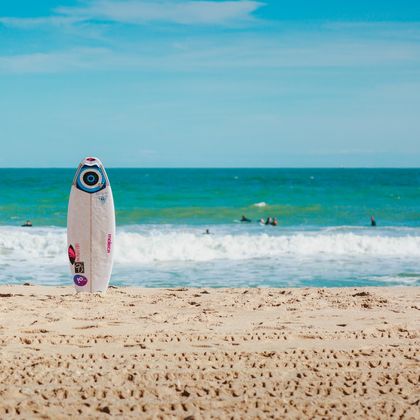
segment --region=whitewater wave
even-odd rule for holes
[[[294,231],[273,234],[264,232],[253,233],[221,232],[211,235],[203,235],[200,229],[150,229],[144,227],[140,229],[124,229],[117,232],[115,252],[115,263],[120,264],[145,264],[158,262],[198,262],[218,260],[233,260],[310,257],[353,258],[361,257],[414,258],[420,257],[420,231],[416,230],[417,234],[387,234],[359,232],[321,231],[312,232]],[[66,229],[54,228],[25,229],[2,227],[0,231],[0,263],[9,264],[26,261],[56,264],[66,263]]]

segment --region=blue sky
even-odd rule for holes
[[[75,166],[84,155],[98,155],[107,166],[163,167],[322,166],[420,166],[420,1],[262,0],[258,1],[114,0],[0,0],[0,166]]]

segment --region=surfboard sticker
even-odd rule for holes
[[[69,245],[68,250],[68,255],[70,263],[73,265],[76,259],[76,253],[74,247],[71,245]]]
[[[73,279],[74,279],[75,286],[76,285],[80,287],[86,286],[88,282],[88,280],[85,276],[81,275],[75,275]]]
[[[88,157],[81,162],[76,171],[71,188],[68,211],[67,229],[68,245],[68,254],[73,282],[78,292],[102,292],[107,289],[111,275],[113,262],[113,241],[115,237],[115,215],[112,191],[106,171],[99,159],[92,157]]]

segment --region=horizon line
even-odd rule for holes
[[[187,169],[198,170],[202,169],[205,170],[212,169],[210,170],[225,169],[233,170],[244,169],[321,169],[420,169],[420,166],[236,166],[210,166],[206,167],[188,166],[183,167],[181,166],[109,166],[103,165],[108,169],[166,169],[183,170]],[[7,169],[73,169],[77,168],[77,165],[73,166],[6,166],[4,167],[0,166],[0,170]]]

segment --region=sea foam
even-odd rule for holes
[[[252,205],[255,207],[266,207],[267,205],[267,203],[265,202],[259,202]]]
[[[277,258],[324,257],[345,258],[350,257],[385,257],[389,258],[420,257],[420,230],[415,229],[415,234],[388,232],[343,232],[339,230],[299,231],[283,232],[279,229],[254,233],[221,231],[211,235],[204,235],[200,229],[151,228],[131,229],[127,227],[118,231],[115,243],[115,262],[119,264],[146,264],[156,262],[187,261],[196,262],[218,260],[237,260]],[[27,263],[59,264],[66,263],[66,230],[61,228],[24,229],[20,228],[0,227],[0,264]]]

